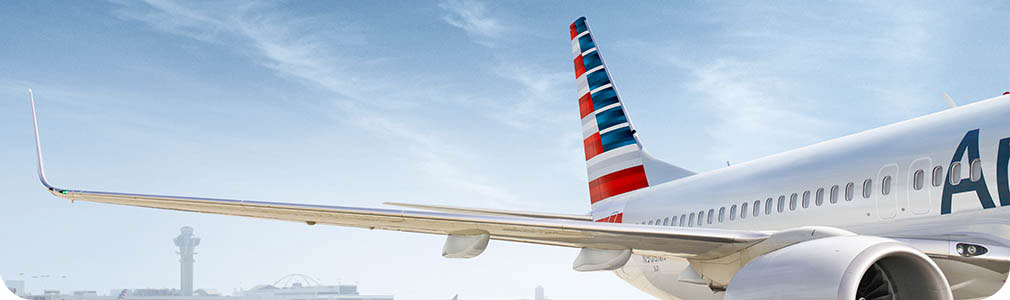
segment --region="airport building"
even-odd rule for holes
[[[348,285],[344,284],[336,285],[324,285],[320,284],[310,277],[302,274],[294,274],[283,277],[272,285],[263,285],[257,286],[249,290],[237,291],[235,295],[243,300],[309,300],[313,299],[320,300],[393,300],[393,295],[360,295],[356,285]],[[285,280],[289,283],[284,284]]]
[[[182,289],[126,289],[127,291],[125,299],[130,300],[394,300],[394,295],[363,295],[358,292],[356,285],[341,284],[337,285],[307,285],[303,283],[296,282],[283,286],[276,286],[272,284],[259,285],[250,289],[236,291],[234,295],[224,296],[212,290],[200,289],[193,291],[192,295],[184,296]],[[76,291],[68,293],[52,290],[46,291],[41,295],[20,295],[29,300],[115,300],[123,289],[112,289],[108,294],[100,295],[94,291]],[[297,276],[308,276],[297,274],[284,277]]]
[[[5,285],[10,291],[16,295],[21,295],[25,293],[25,282],[20,280],[4,280]]]
[[[46,290],[40,295],[31,295],[24,291],[25,285],[23,281],[10,280],[3,282],[12,290],[17,289],[16,294],[29,300],[114,300],[126,289],[125,300],[394,300],[394,295],[363,295],[359,293],[357,285],[342,284],[334,285],[323,285],[308,275],[294,274],[285,276],[271,284],[258,285],[248,290],[236,290],[233,295],[224,295],[212,289],[194,289],[193,273],[195,248],[199,245],[200,239],[195,236],[193,227],[182,227],[180,235],[173,239],[180,257],[180,288],[152,289],[148,288],[140,289],[123,288],[110,290],[108,294],[100,295],[95,291],[76,291],[64,294],[57,290]]]

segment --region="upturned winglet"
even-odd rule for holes
[[[37,117],[34,98],[32,90],[28,89],[32,114],[36,148],[37,154],[37,166],[39,179],[43,185],[53,193],[62,193],[63,191],[51,185],[46,178],[45,173],[42,150],[40,141]]]

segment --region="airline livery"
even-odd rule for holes
[[[472,258],[483,253],[490,239],[582,249],[572,263],[576,271],[611,271],[634,286],[660,299],[971,299],[991,296],[1003,286],[1010,270],[1010,118],[1009,94],[708,172],[695,173],[654,158],[644,149],[585,18],[579,18],[569,27],[592,210],[586,215],[577,215],[392,203],[412,210],[366,208],[87,191],[55,187],[46,180],[36,120],[35,126],[39,179],[54,196],[73,200],[332,225],[446,235],[442,255],[449,258]]]

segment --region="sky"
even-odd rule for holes
[[[528,299],[539,284],[552,299],[651,299],[608,272],[579,273],[570,268],[578,250],[492,241],[484,255],[466,261],[440,258],[443,237],[74,202],[51,197],[37,182],[27,89],[35,89],[49,181],[66,188],[382,208],[385,201],[581,214],[590,209],[568,27],[577,17],[586,16],[644,146],[656,157],[699,173],[945,109],[944,91],[961,105],[1010,92],[1010,3],[1003,1],[942,2],[918,1],[635,2],[452,1],[234,1],[111,1],[0,1],[0,45],[0,206],[0,275],[9,280],[25,278],[29,289],[98,290],[178,287],[178,258],[171,240],[182,226],[192,226],[203,241],[197,249],[195,286],[226,292],[271,283],[284,275],[303,272],[325,283],[357,283],[362,293],[395,294],[398,299]]]

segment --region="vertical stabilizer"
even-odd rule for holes
[[[585,18],[581,17],[570,26],[575,75],[577,81],[579,110],[582,122],[584,145],[591,201],[594,219],[607,222],[621,222],[621,217],[610,210],[597,211],[612,197],[632,191],[691,175],[691,172],[653,158],[644,150],[608,70]]]

